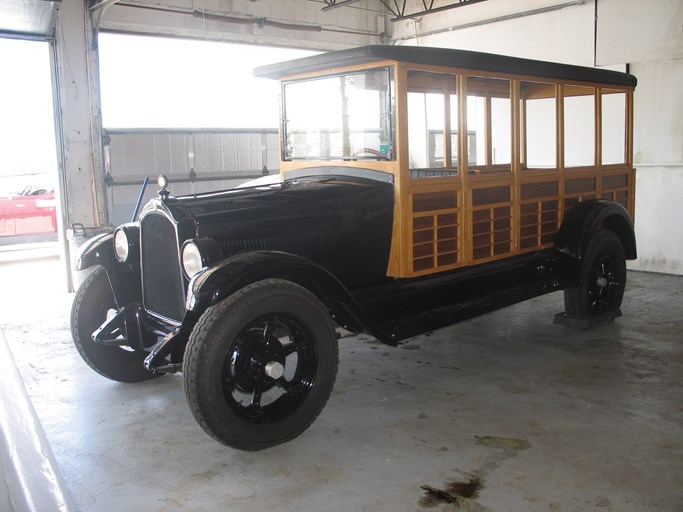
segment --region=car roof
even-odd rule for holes
[[[542,61],[465,50],[427,47],[401,46],[385,46],[373,45],[320,54],[294,60],[259,67],[254,70],[254,76],[279,79],[290,76],[347,66],[364,64],[386,60],[460,68],[464,69],[527,75],[531,76],[609,84],[621,86],[636,87],[637,79],[630,74],[609,70]]]

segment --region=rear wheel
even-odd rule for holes
[[[301,434],[316,419],[330,396],[337,370],[338,358],[336,334],[326,309],[312,293],[296,284],[278,279],[268,279],[249,285],[206,311],[193,330],[185,354],[183,365],[184,384],[188,403],[197,421],[208,434],[223,444],[243,450],[258,450],[288,441]]]
[[[571,317],[588,319],[619,311],[622,302],[626,281],[626,269],[624,249],[617,235],[610,231],[597,231],[591,238],[580,270],[578,287],[565,289],[565,305],[566,313]]]
[[[108,317],[116,312],[117,308],[107,274],[104,268],[99,266],[85,279],[77,291],[73,302],[71,316],[71,327],[74,343],[80,354],[88,365],[103,376],[116,381],[125,382],[138,382],[147,380],[161,376],[152,373],[144,368],[143,363],[147,353],[126,347],[106,346],[92,341],[92,333],[103,324]]]

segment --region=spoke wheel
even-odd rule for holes
[[[221,443],[243,450],[257,450],[288,441],[301,434],[318,416],[330,395],[336,374],[338,359],[336,334],[326,309],[315,296],[305,289],[293,283],[276,279],[268,279],[250,285],[205,311],[190,336],[183,363],[183,372],[186,396],[193,414],[204,430]]]
[[[591,269],[590,276],[587,283],[588,307],[591,314],[599,314],[610,309],[614,302],[615,294],[617,294],[622,284],[618,278],[616,270],[616,263],[613,256],[604,254],[596,258]]]
[[[601,231],[594,234],[590,241],[581,267],[578,287],[565,289],[565,306],[567,313],[571,316],[579,318],[589,318],[618,311],[622,302],[626,281],[626,270],[624,250],[617,235],[610,231]]]
[[[223,394],[228,404],[239,414],[256,423],[271,423],[281,419],[303,403],[316,382],[317,352],[308,332],[296,319],[275,315],[268,315],[257,320],[246,327],[231,346],[225,357],[222,372],[223,380]]]

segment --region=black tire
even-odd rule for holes
[[[78,351],[87,364],[96,371],[109,379],[121,382],[139,382],[155,378],[161,375],[154,374],[145,369],[143,363],[147,353],[127,348],[101,345],[92,341],[92,334],[107,318],[109,313],[117,309],[110,283],[105,269],[99,266],[85,279],[77,291],[73,302],[71,316],[71,327],[74,343]]]
[[[564,295],[566,312],[568,316],[577,318],[588,319],[619,311],[622,302],[626,281],[626,266],[624,249],[617,235],[611,231],[603,230],[595,233],[590,240],[580,270],[578,287],[565,289]]]
[[[184,387],[188,403],[196,420],[207,433],[219,442],[237,449],[255,451],[289,441],[304,432],[317,417],[329,398],[335,380],[338,363],[337,337],[327,310],[313,294],[299,285],[278,279],[267,279],[249,285],[205,311],[193,330],[186,349],[183,364]]]

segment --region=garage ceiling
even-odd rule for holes
[[[88,3],[90,13],[94,15],[93,24],[98,29],[126,32],[220,40],[239,40],[263,44],[280,44],[291,39],[276,31],[320,32],[341,33],[347,36],[342,42],[334,38],[310,34],[301,38],[308,47],[327,50],[385,42],[387,28],[379,17],[393,22],[405,19],[418,19],[424,15],[441,12],[460,7],[487,2],[487,0],[291,0],[278,10],[272,3],[255,0],[243,0],[227,3],[212,1],[207,4],[215,9],[204,9],[204,2],[197,4],[192,0],[75,0]],[[64,0],[0,0],[0,37],[25,39],[54,40],[57,16]],[[305,24],[297,23],[304,11],[310,15]],[[242,28],[226,30],[226,22]],[[325,17],[321,11],[335,11]],[[188,21],[187,15],[198,19]],[[283,10],[295,16],[283,15]],[[221,8],[231,6],[226,12]],[[268,26],[270,31],[260,31]]]
[[[1,0],[0,5],[0,37],[35,39],[52,39],[54,35],[54,30],[57,12],[61,1],[31,0]]]

